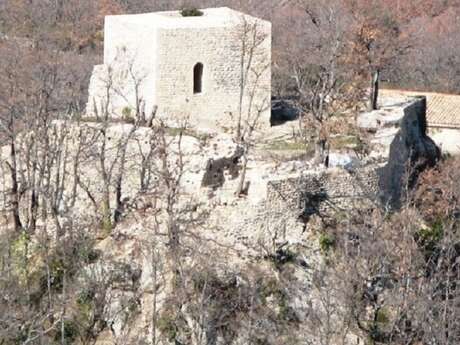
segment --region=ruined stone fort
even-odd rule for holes
[[[185,119],[194,127],[201,129],[222,129],[239,117],[247,118],[258,115],[263,126],[270,127],[271,103],[271,23],[224,7],[200,10],[197,16],[185,16],[179,11],[109,16],[105,18],[104,64],[95,66],[90,82],[87,115],[99,117],[104,114],[111,118],[155,115],[169,124]],[[423,158],[431,166],[439,155],[436,146],[427,136],[426,98],[411,97],[396,101],[397,106],[383,107],[380,114],[373,113],[361,114],[358,119],[358,127],[375,133],[377,152],[383,152],[376,165],[366,166],[367,162],[361,162],[352,169],[301,169],[292,176],[276,176],[261,173],[250,182],[264,186],[248,192],[248,199],[265,191],[268,209],[275,215],[287,209],[294,210],[300,217],[346,210],[378,201],[386,205],[397,205],[401,199],[400,186],[406,162]],[[236,157],[232,156],[209,161],[200,187],[225,188],[224,167]],[[235,169],[228,180],[235,179],[239,172]],[[219,181],[208,181],[207,175],[211,176]]]

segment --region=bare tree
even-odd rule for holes
[[[411,46],[411,39],[410,34],[403,34],[401,30],[401,25],[398,21],[397,15],[388,6],[374,2],[364,1],[360,1],[350,4],[351,10],[356,22],[359,23],[354,41],[355,58],[362,59],[363,64],[368,68],[371,81],[370,88],[370,96],[368,104],[368,110],[377,110],[377,105],[381,72],[388,72],[395,63],[405,54]]]
[[[301,120],[305,142],[309,141],[309,128],[314,127],[315,147],[315,162],[327,165],[327,154],[329,146],[329,131],[328,126],[331,119],[338,114],[342,114],[356,106],[362,95],[362,88],[358,76],[354,59],[349,53],[350,42],[353,30],[353,19],[344,4],[339,1],[316,2],[310,1],[303,1],[302,5],[306,15],[307,24],[304,37],[306,49],[310,49],[313,53],[300,56],[289,56],[298,99],[297,103],[303,114]]]
[[[264,77],[270,67],[264,60],[263,52],[269,38],[266,28],[257,20],[253,22],[246,17],[242,15],[240,26],[236,37],[241,44],[240,69],[240,82],[239,86],[240,90],[238,109],[238,118],[236,119],[235,140],[242,152],[242,168],[237,189],[235,193],[238,196],[242,195],[245,189],[246,171],[251,147],[254,145],[254,133],[261,124],[262,118],[262,114],[267,112],[270,108],[271,104],[271,100],[262,98],[260,93],[266,86],[264,83]]]

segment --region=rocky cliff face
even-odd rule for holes
[[[426,135],[424,99],[414,99],[396,106],[393,113],[388,107],[376,119],[367,113],[369,131],[391,134],[391,143],[386,146],[374,138],[373,145],[380,147],[381,167],[356,165],[353,169],[320,169],[301,158],[286,155],[284,149],[292,147],[294,143],[276,139],[282,152],[276,158],[267,147],[273,148],[273,137],[262,135],[252,151],[247,171],[248,193],[243,199],[234,195],[238,182],[240,152],[230,134],[218,133],[203,135],[189,129],[178,134],[177,128],[134,128],[128,124],[111,124],[105,129],[101,123],[70,125],[58,122],[55,133],[68,134],[61,140],[56,140],[56,149],[63,145],[72,153],[64,157],[67,163],[62,166],[64,201],[76,197],[69,215],[64,208],[59,215],[61,220],[71,219],[74,223],[65,223],[67,232],[50,245],[54,251],[64,239],[71,239],[76,233],[92,239],[91,260],[87,259],[75,269],[71,288],[67,292],[66,320],[78,330],[78,336],[99,345],[106,344],[297,344],[306,339],[316,344],[323,331],[311,315],[321,317],[331,311],[324,303],[322,274],[327,270],[328,252],[334,241],[321,232],[324,217],[338,222],[355,208],[376,207],[374,200],[380,195],[385,202],[395,204],[403,195],[402,184],[408,164],[416,172],[436,162],[440,152]],[[108,183],[111,203],[118,197],[122,200],[119,222],[111,228],[90,219],[99,215],[103,198],[101,156],[102,152],[112,177]],[[38,237],[53,230],[53,224],[38,224],[36,235],[29,242],[30,249],[38,248]],[[24,137],[24,145],[19,145],[18,159],[22,160],[28,146]],[[346,322],[333,313],[334,326]],[[84,158],[75,171],[73,162],[80,156]],[[21,201],[25,211],[28,206],[27,193]],[[7,185],[7,173],[2,173],[0,183]],[[327,296],[327,303],[334,305],[336,296]],[[357,338],[350,333],[349,344],[357,344]],[[72,251],[81,252],[83,247],[77,244]],[[127,150],[120,156],[120,146]],[[53,169],[49,176],[58,176]],[[415,172],[410,182],[417,178]]]
[[[381,108],[375,111],[361,114],[358,118],[358,125],[363,129],[371,133],[371,155],[383,162],[384,166],[378,169],[380,198],[383,205],[398,208],[408,192],[414,185],[420,172],[426,168],[435,165],[441,155],[440,150],[427,134],[426,97],[400,97],[383,97]]]
[[[420,97],[404,109],[404,114],[399,121],[399,130],[391,143],[388,158],[388,162],[383,168],[379,169],[379,185],[381,192],[382,203],[398,208],[406,196],[406,191],[412,189],[416,182],[419,174],[428,167],[434,166],[440,158],[441,154],[440,150],[433,141],[427,134],[426,111],[426,97]]]

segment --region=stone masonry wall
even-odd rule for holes
[[[157,91],[158,115],[168,119],[173,119],[179,117],[189,117],[193,124],[213,128],[228,122],[237,116],[239,103],[241,79],[241,54],[242,48],[241,27],[239,25],[227,27],[160,29],[158,39],[159,53],[157,71]],[[247,111],[250,100],[249,91],[253,85],[257,85],[255,97],[252,106],[254,112],[258,106],[265,106],[262,116],[262,121],[268,126],[270,119],[271,85],[271,73],[270,69],[271,53],[271,24],[260,21],[260,25],[255,29],[265,36],[264,43],[256,48],[252,64],[252,68],[262,72],[260,78],[256,81],[252,74],[248,82],[243,103],[243,111]],[[193,67],[198,63],[202,63],[204,67],[203,74],[203,92],[198,94],[193,94]]]
[[[267,207],[275,212],[279,212],[289,209],[298,211],[299,217],[308,219],[312,214],[318,214],[321,216],[330,216],[335,212],[343,212],[358,207],[362,207],[377,202],[378,194],[378,177],[376,167],[367,167],[351,173],[345,170],[337,169],[318,172],[312,172],[297,178],[292,178],[274,181],[269,181],[267,188]]]

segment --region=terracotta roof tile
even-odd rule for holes
[[[460,128],[460,95],[456,95],[435,93],[410,91],[396,90],[382,90],[382,95],[392,95],[399,94],[411,96],[414,95],[423,95],[427,97],[427,121],[429,126],[433,127]]]

